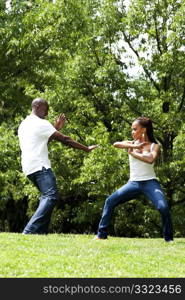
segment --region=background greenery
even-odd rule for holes
[[[43,97],[50,103],[50,113],[48,119],[53,123],[59,112],[65,112],[68,121],[62,132],[87,145],[98,143],[101,147],[89,154],[66,147],[56,142],[49,144],[50,157],[57,179],[61,197],[54,211],[50,228],[50,232],[77,233],[92,233],[96,232],[105,198],[128,180],[129,174],[127,152],[112,148],[113,142],[130,138],[130,126],[134,118],[142,115],[150,117],[154,121],[155,135],[161,146],[161,156],[156,166],[156,172],[167,197],[172,213],[175,237],[185,236],[185,188],[184,184],[185,172],[184,138],[185,96],[185,18],[185,2],[173,0],[157,1],[138,0],[130,1],[130,7],[125,0],[59,0],[55,2],[47,0],[28,1],[12,0],[10,8],[6,8],[5,1],[1,0],[0,5],[0,212],[0,231],[21,232],[25,224],[37,206],[38,200],[38,192],[22,174],[20,162],[20,152],[17,135],[17,129],[20,122],[30,111],[31,100],[39,96]],[[111,235],[129,237],[161,237],[161,225],[159,215],[146,199],[140,198],[116,209],[110,228]]]

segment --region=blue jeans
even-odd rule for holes
[[[41,193],[40,202],[38,207],[34,214],[26,226],[23,231],[24,234],[46,234],[48,231],[48,227],[49,225],[52,212],[58,198],[58,194],[57,190],[56,181],[55,177],[51,169],[45,169],[43,166],[42,170],[36,172],[29,175],[28,176],[28,177],[34,184],[39,190]]]
[[[163,230],[163,236],[166,241],[173,240],[172,224],[171,219],[169,208],[163,192],[158,181],[155,179],[150,180],[142,181],[130,181],[119,189],[106,199],[101,219],[99,224],[98,231],[98,237],[105,239],[107,238],[107,229],[110,222],[111,216],[114,209],[118,204],[124,203],[136,197],[140,194],[144,194],[148,198],[149,198],[157,210],[160,212],[162,220]]]

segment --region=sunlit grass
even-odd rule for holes
[[[27,278],[105,278],[111,277],[118,278],[132,278],[136,277],[151,278],[155,277],[159,278],[163,277],[170,278],[185,277],[185,239],[181,238],[175,240],[174,243],[167,243],[162,239],[148,239],[126,238],[111,237],[107,240],[94,240],[92,235],[53,234],[45,235],[26,235],[11,233],[0,233],[0,278],[7,278],[14,277]]]

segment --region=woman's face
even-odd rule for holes
[[[134,140],[141,140],[143,132],[144,134],[146,130],[146,129],[141,126],[138,121],[134,121],[132,124],[132,136]]]

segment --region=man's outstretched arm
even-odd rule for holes
[[[89,152],[98,147],[98,145],[96,145],[86,146],[74,140],[70,137],[62,134],[60,132],[56,131],[50,138],[50,140],[55,140],[59,141],[64,144],[73,148],[82,150],[88,152]]]

